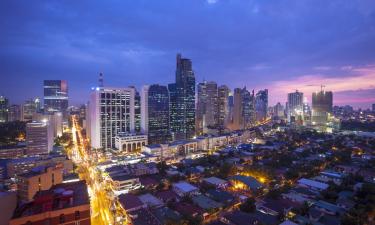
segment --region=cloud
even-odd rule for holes
[[[337,76],[331,77],[320,74],[312,74],[299,76],[293,79],[289,79],[272,82],[269,88],[271,96],[274,96],[273,100],[276,102],[278,101],[285,102],[287,93],[293,92],[294,90],[298,90],[304,93],[305,96],[311,99],[311,94],[316,91],[319,91],[322,84],[325,90],[329,90],[334,92],[334,103],[341,104],[348,103],[360,105],[359,103],[370,103],[375,99],[370,94],[374,92],[368,90],[375,90],[375,66],[370,66],[350,68],[351,76]],[[357,97],[361,95],[361,98]]]
[[[219,1],[217,0],[207,0],[207,3],[210,4],[215,4]]]

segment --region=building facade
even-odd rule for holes
[[[303,121],[303,104],[304,106],[303,99],[304,101],[303,93],[296,90],[296,91],[292,93],[288,93],[287,112],[288,122],[291,123],[297,122],[299,121]]]
[[[68,88],[67,81],[63,80],[44,80],[44,109],[45,113],[56,112],[61,112],[65,115],[66,115],[68,106]]]
[[[187,139],[191,138],[195,136],[195,77],[194,72],[192,68],[192,63],[190,59],[182,58],[180,54],[177,55],[176,72],[176,82],[169,85],[170,97],[170,111],[171,109],[170,118],[170,125],[172,133],[173,139]]]
[[[153,144],[158,144],[165,143],[170,141],[170,105],[168,87],[156,84],[155,85],[147,86],[143,88],[142,95],[143,102],[142,103],[142,112],[144,113],[142,116],[142,131],[148,134],[148,143]]]
[[[9,103],[8,99],[3,96],[0,96],[0,123],[8,122],[8,119]]]
[[[16,104],[12,104],[9,108],[8,120],[11,121],[20,121],[21,119],[21,106]]]
[[[314,92],[312,95],[312,121],[313,125],[325,125],[328,121],[329,115],[332,114],[333,104],[333,93],[330,91],[326,91],[322,90],[318,92]]]
[[[46,122],[35,122],[27,123],[26,126],[26,132],[27,154],[29,155],[34,155],[47,154],[52,151],[53,143],[53,129],[51,125],[50,125],[47,120]]]
[[[230,92],[230,90],[226,85],[222,85],[218,87],[218,125],[221,127],[225,127],[227,121],[229,116],[229,104],[228,100]]]
[[[121,88],[97,87],[92,90],[90,98],[89,106],[88,124],[89,130],[88,135],[90,139],[92,148],[115,149],[115,138],[120,133],[133,133],[135,128],[135,92],[134,88]]]
[[[115,141],[115,146],[120,152],[124,152],[128,153],[137,152],[141,151],[142,147],[148,144],[148,139],[147,135],[142,134],[128,133],[121,133],[116,136]]]
[[[267,118],[268,104],[268,89],[264,89],[257,92],[255,101],[256,107],[256,120],[259,122],[263,121]]]

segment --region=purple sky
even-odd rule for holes
[[[105,84],[113,86],[123,86],[159,83],[166,84],[174,81],[175,56],[178,51],[184,56],[192,59],[197,81],[212,80],[232,88],[246,86],[250,89],[268,88],[270,92],[270,103],[285,102],[287,93],[297,89],[303,91],[310,101],[312,91],[319,90],[321,84],[326,84],[326,90],[334,90],[334,102],[339,105],[350,104],[356,107],[368,108],[375,100],[375,0],[284,0],[175,0],[67,1],[24,1],[2,0],[0,4],[0,93],[8,97],[14,103],[20,103],[27,98],[42,95],[42,79],[66,79],[69,84],[71,103],[76,104],[86,102],[91,87],[96,85],[98,73],[103,71],[105,78]]]

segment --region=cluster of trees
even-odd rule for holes
[[[15,122],[0,123],[0,145],[9,145],[17,143],[17,140],[15,140],[21,136],[25,137],[26,131],[26,123],[22,121],[13,121]]]

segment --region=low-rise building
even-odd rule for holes
[[[49,190],[52,186],[58,184],[62,183],[63,179],[62,167],[57,167],[53,166],[49,167],[40,166],[42,167],[37,167],[26,173],[22,174],[18,177],[17,183],[17,187],[18,191],[19,201],[24,202],[28,202],[33,200],[35,194],[39,191]]]
[[[148,143],[147,135],[142,134],[128,133],[119,133],[115,138],[115,147],[121,152],[129,153],[134,152],[140,152],[142,148],[142,146],[146,146]]]
[[[329,186],[328,184],[321,182],[319,182],[314,180],[303,178],[302,178],[297,181],[299,186],[305,187],[311,189],[309,190],[320,191],[327,189]]]
[[[189,195],[190,196],[195,195],[199,193],[199,189],[198,188],[194,186],[189,183],[183,181],[176,183],[172,184],[173,189],[176,193],[178,195],[181,197]]]
[[[72,224],[89,225],[91,224],[90,215],[90,203],[88,195],[86,183],[83,181],[78,182],[54,185],[50,190],[38,192],[33,201],[16,209],[14,215],[9,224],[12,225],[39,224],[47,224],[51,225],[64,224]]]

